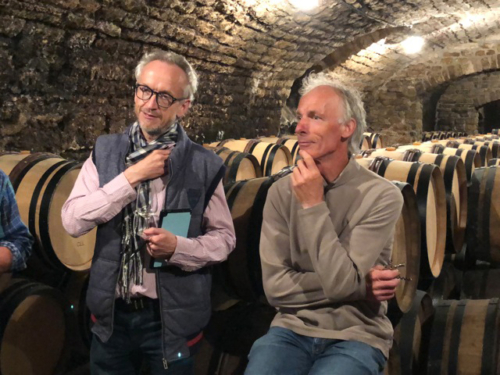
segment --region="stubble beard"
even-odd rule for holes
[[[138,120],[139,124],[142,131],[147,134],[149,138],[154,139],[158,138],[159,136],[163,134],[175,123],[175,119],[171,120],[170,122],[165,125],[160,125],[154,128],[142,126],[144,125]]]

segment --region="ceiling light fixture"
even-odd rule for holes
[[[289,0],[292,5],[300,10],[305,11],[311,10],[319,6],[319,0]]]
[[[417,53],[421,51],[425,43],[425,40],[421,37],[415,36],[411,36],[404,40],[401,44],[406,54],[413,54]]]

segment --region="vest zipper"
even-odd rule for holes
[[[168,368],[168,363],[165,357],[164,336],[164,322],[162,305],[161,294],[160,282],[159,273],[159,269],[156,270],[157,286],[157,292],[159,303],[160,314],[161,324],[161,333],[162,355],[162,360],[164,369],[167,370]]]
[[[160,313],[161,325],[161,329],[162,337],[161,335],[162,351],[162,360],[164,369],[167,370],[168,368],[168,362],[165,357],[164,336],[164,326],[165,328],[162,306],[161,291],[160,284],[159,269],[156,270],[157,288],[157,294],[159,302]],[[168,178],[166,182],[165,191],[165,197],[164,208],[166,211],[167,205],[167,193],[170,182],[172,178],[172,163],[169,156],[168,162],[169,164],[168,174]]]

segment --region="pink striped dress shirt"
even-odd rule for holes
[[[88,232],[98,225],[108,221],[121,212],[124,207],[136,199],[136,192],[122,173],[100,189],[98,172],[90,156],[83,165],[73,189],[62,209],[62,222],[65,229],[71,236],[78,237]],[[203,222],[205,234],[196,238],[186,238],[177,236],[177,247],[168,264],[177,266],[186,271],[193,271],[208,265],[224,261],[235,246],[236,240],[232,218],[226,201],[222,182],[220,182],[209,202],[203,216]],[[150,255],[145,251],[144,257],[143,284],[132,286],[132,295],[142,295],[152,298],[157,298],[155,271],[149,268]],[[165,194],[167,175],[151,181],[152,209],[159,214],[165,202]]]

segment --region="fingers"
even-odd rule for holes
[[[371,272],[371,279],[374,280],[391,280],[396,278],[401,275],[400,274],[399,270],[395,269],[394,270],[388,269],[376,269]]]
[[[164,229],[160,228],[151,227],[144,230],[143,233],[148,236],[152,236],[157,235],[162,233],[162,231],[166,231]]]
[[[392,280],[388,280],[380,281],[382,280],[373,281],[372,286],[372,287],[374,291],[395,290],[398,285],[399,285],[400,281],[400,279],[390,279]]]
[[[300,150],[299,153],[302,158],[303,159],[298,161],[303,161],[303,162],[308,169],[317,169],[316,164],[313,158],[305,151]]]

